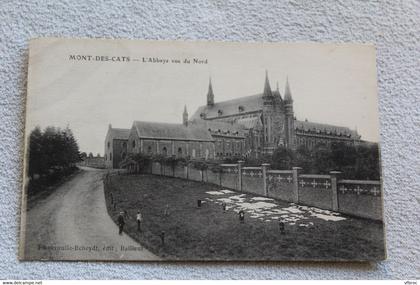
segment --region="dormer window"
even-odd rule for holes
[[[223,111],[219,109],[218,112],[218,116],[221,116],[223,113]]]
[[[239,106],[238,108],[239,112],[243,112],[244,110],[244,106]]]

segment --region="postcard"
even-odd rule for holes
[[[383,193],[381,173],[375,47],[367,44],[193,42],[95,39],[38,38],[29,43],[29,57],[19,259],[24,260],[162,261],[376,261],[386,259],[383,213]]]

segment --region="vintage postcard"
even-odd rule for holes
[[[383,216],[383,195],[380,160],[375,49],[371,44],[308,44],[197,42],[42,38],[30,41],[21,224],[19,256],[21,260],[68,260],[149,261],[154,260],[209,261],[378,261],[386,258]]]

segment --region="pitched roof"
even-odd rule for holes
[[[350,128],[346,127],[337,126],[326,124],[316,123],[307,121],[303,121],[295,120],[294,125],[295,129],[298,130],[316,132],[332,135],[338,135],[347,136],[354,139],[360,139],[360,137],[357,131],[351,130]]]
[[[190,140],[209,141],[214,141],[207,129],[201,128],[197,126],[192,125],[190,126],[186,126],[182,124],[165,123],[151,122],[138,121],[134,121],[133,124],[139,137],[147,138],[166,139]]]
[[[225,134],[229,134],[234,135],[237,133],[238,135],[243,136],[244,135],[246,131],[244,127],[244,126],[234,123],[223,122],[219,121],[209,120],[196,119],[191,121],[190,122],[190,126],[194,126],[193,125],[211,132],[219,132],[220,130],[221,135]]]
[[[262,124],[260,117],[254,117],[250,118],[245,118],[237,120],[236,123],[241,125],[245,128],[248,129],[255,128]]]
[[[239,106],[243,107],[243,112],[251,112],[258,111],[262,110],[263,103],[262,94],[257,94],[255,95],[247,96],[225,101],[215,103],[211,106],[206,105],[200,106],[191,118],[192,119],[200,119],[200,116],[202,113],[206,115],[206,118],[215,118],[219,116],[219,109],[221,112],[220,116],[227,116],[237,114],[239,113]]]
[[[130,131],[130,129],[113,128],[109,128],[109,132],[108,130],[110,137],[112,137],[114,139],[128,139]]]

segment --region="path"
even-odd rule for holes
[[[24,259],[73,260],[155,260],[160,259],[144,248],[130,237],[124,234],[120,236],[116,225],[109,216],[106,209],[102,178],[104,170],[88,168],[82,168],[80,173],[56,189],[53,193],[43,200],[38,201],[27,213],[26,237]]]

